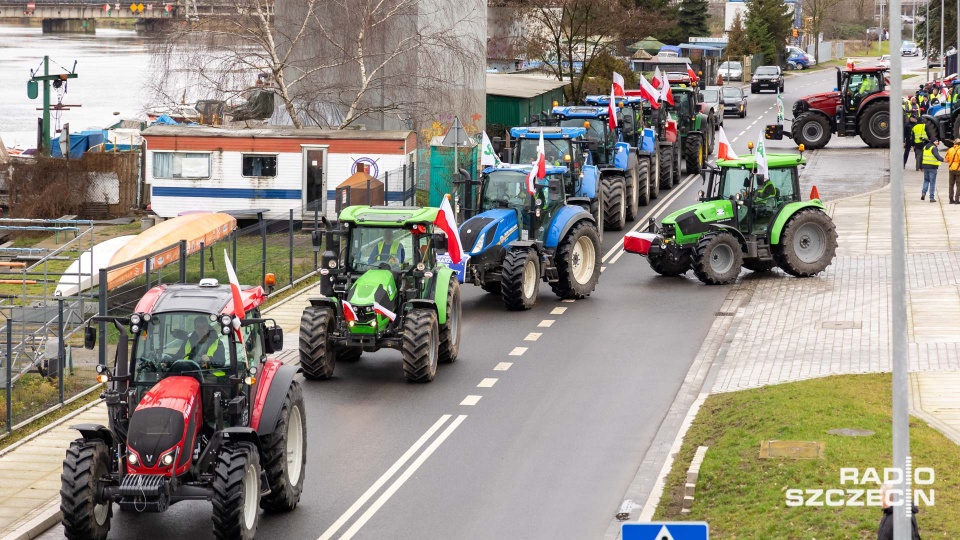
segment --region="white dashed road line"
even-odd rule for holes
[[[566,307],[557,307],[552,310],[550,314],[553,315],[559,315],[564,313],[567,309]]]
[[[508,354],[511,356],[520,356],[524,354],[527,350],[527,347],[516,347]]]
[[[551,327],[552,325],[555,321],[553,320],[542,320],[538,325],[538,327],[545,328]]]
[[[510,368],[513,364],[509,362],[499,362],[493,369],[496,371],[506,371],[510,369]]]
[[[461,401],[460,406],[473,406],[477,404],[483,396],[477,395],[468,395]]]
[[[494,386],[498,380],[497,378],[485,378],[476,386],[479,388],[490,388]]]
[[[537,341],[542,335],[542,333],[531,332],[523,339],[526,341]]]

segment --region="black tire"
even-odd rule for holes
[[[272,433],[261,438],[262,460],[270,490],[269,494],[262,496],[259,506],[267,511],[276,512],[292,511],[298,504],[303,489],[307,454],[307,430],[302,389],[298,381],[294,380],[287,391],[277,426]]]
[[[680,145],[674,145],[674,159],[672,171],[671,182],[671,186],[675,186],[680,184],[681,178],[681,164],[682,158]]]
[[[507,252],[504,261],[502,271],[501,289],[503,302],[509,310],[515,311],[531,309],[536,302],[540,283],[540,267],[536,251],[532,249],[514,249]]]
[[[363,351],[362,347],[356,347],[338,346],[336,349],[336,361],[342,363],[353,363],[358,362],[361,358]]]
[[[488,293],[497,295],[501,294],[501,283],[498,281],[489,281],[481,284],[481,289]]]
[[[821,114],[820,113],[803,113],[793,121],[792,130],[792,137],[797,144],[804,144],[806,150],[820,149],[827,145],[831,137],[831,128],[828,119]]]
[[[767,272],[777,267],[776,260],[743,259],[743,267],[753,272]]]
[[[328,335],[334,331],[335,323],[335,316],[329,308],[310,306],[305,308],[302,315],[299,336],[299,350],[300,364],[305,377],[312,380],[325,380],[331,378],[335,368],[337,357],[337,349],[328,340]]]
[[[604,212],[604,220],[605,228],[612,230],[622,230],[626,223],[625,216],[627,204],[624,191],[625,181],[624,176],[614,175],[609,175],[602,178],[601,183],[603,192]]]
[[[638,160],[637,169],[638,189],[637,206],[645,206],[649,205],[651,198],[651,192],[652,186],[651,179],[650,160],[645,157]],[[631,220],[635,220],[640,208],[638,208]]]
[[[630,222],[635,221],[638,211],[640,205],[641,191],[645,192],[645,186],[642,182],[638,169],[639,165],[638,158],[634,156],[630,160],[630,164],[627,175],[625,178],[626,184],[626,188],[625,192],[626,198],[625,221]]]
[[[652,269],[657,273],[663,276],[674,277],[684,274],[690,269],[690,262],[688,258],[684,257],[679,260],[675,261],[668,255],[664,254],[648,256],[648,261]]]
[[[96,440],[89,441],[78,439],[71,443],[65,455],[61,477],[61,520],[66,538],[72,540],[102,540],[106,538],[110,529],[112,514],[112,502],[98,504],[96,500],[98,491],[98,479],[110,472],[110,451],[104,442]]]
[[[601,246],[598,233],[594,225],[587,220],[583,220],[573,226],[558,246],[556,252],[556,262],[559,281],[550,284],[551,288],[556,295],[564,299],[576,299],[585,297],[592,293],[596,286],[600,276],[601,260]]]
[[[960,115],[955,115],[952,120],[953,130],[953,139],[957,139],[960,138]]]
[[[664,148],[661,148],[659,154],[659,172],[660,170],[657,195],[661,189],[670,189],[672,185],[673,151],[673,144]]]
[[[447,322],[439,326],[439,363],[452,363],[457,359],[459,352],[461,333],[462,310],[460,286],[454,275],[450,280],[450,285],[446,303]]]
[[[602,190],[598,188],[597,196],[590,203],[589,211],[598,225],[601,242],[603,238],[604,221],[603,206],[601,202],[603,194]]]
[[[878,99],[868,105],[860,115],[858,126],[861,138],[868,146],[876,148],[884,148],[889,147],[890,141],[890,116],[888,108],[889,104],[888,100]]]
[[[735,281],[741,270],[743,259],[741,246],[737,238],[730,233],[721,231],[704,234],[697,242],[693,263],[693,269],[697,277],[705,284],[726,284]]]
[[[751,94],[755,94],[759,92],[758,88],[751,86],[751,90],[750,88]]]
[[[835,256],[838,238],[835,225],[827,214],[818,209],[809,208],[799,211],[789,219],[782,231],[779,244],[774,247],[774,254],[779,267],[789,274],[798,277],[810,277],[822,271],[831,264]],[[813,242],[819,242],[819,248]]]
[[[433,380],[436,374],[438,360],[439,338],[439,329],[436,312],[426,309],[413,309],[405,315],[403,323],[402,351],[403,361],[403,368],[406,379],[411,382],[428,382]]]
[[[258,453],[255,445],[248,443],[238,443],[223,447],[218,456],[213,481],[212,514],[214,535],[219,540],[254,540],[259,520],[259,507],[261,499],[261,490],[260,479],[261,471]]]
[[[686,172],[688,174],[699,174],[703,165],[703,161],[705,156],[703,140],[701,135],[692,133],[687,136],[684,147]]]

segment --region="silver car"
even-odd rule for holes
[[[741,62],[735,61],[727,61],[720,64],[718,71],[725,81],[733,80],[742,81],[743,79],[743,67]]]
[[[712,116],[717,119],[716,130],[723,126],[725,111],[725,100],[722,91],[724,87],[718,86],[707,86],[699,92],[702,105],[704,109],[703,112],[709,116],[712,110]]]

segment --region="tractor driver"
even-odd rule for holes
[[[225,352],[221,341],[219,332],[214,331],[207,316],[202,315],[194,318],[194,332],[190,334],[184,344],[183,359],[197,362],[202,366],[210,365],[220,367],[225,366]]]
[[[779,196],[779,191],[768,174],[762,186],[759,186],[754,196],[754,207],[756,219],[758,223],[766,221],[762,218],[769,218],[775,213],[777,206],[777,199]]]
[[[403,263],[405,259],[405,254],[403,246],[393,238],[394,231],[391,229],[383,229],[383,239],[377,243],[375,250],[371,252],[368,258],[368,264],[387,263],[393,266],[398,265]]]

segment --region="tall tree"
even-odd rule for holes
[[[746,27],[741,12],[737,10],[728,33],[728,42],[726,52],[730,57],[739,58],[749,54],[749,44]]]
[[[679,4],[679,28],[683,38],[696,37],[704,37],[709,36],[708,15],[709,4],[707,0],[681,0]]]
[[[671,0],[634,0],[633,5],[637,16],[634,21],[636,37],[635,41],[651,35],[661,41],[668,44],[677,44],[686,39],[679,25],[679,6]]]
[[[922,22],[918,23],[915,30],[918,44],[925,51],[935,51],[940,48],[941,10],[939,1],[929,1],[929,16]],[[956,34],[956,11],[955,2],[947,0],[944,4],[945,23],[944,30],[944,48],[948,50],[951,45],[957,46]],[[917,12],[918,16],[927,16],[927,6],[923,4],[922,8],[918,5]],[[930,26],[930,44],[925,43],[928,22]]]
[[[815,40],[820,34],[827,16],[834,17],[835,15],[834,10],[841,0],[803,0],[801,5],[803,15],[810,18],[810,27]],[[820,47],[814,47],[815,60],[819,63],[819,51]]]
[[[750,52],[763,53],[766,63],[774,63],[782,56],[787,38],[791,35],[792,21],[792,15],[787,11],[787,7],[782,0],[748,0],[747,4],[748,8],[746,26]]]

